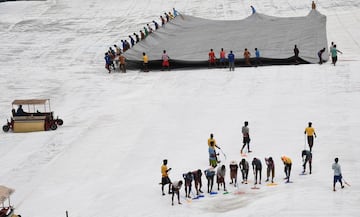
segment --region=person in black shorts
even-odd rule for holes
[[[248,121],[245,121],[244,124],[243,128],[242,126],[243,141],[243,145],[241,149],[241,153],[243,153],[243,149],[244,149],[246,145],[249,153],[252,152],[249,147],[250,141],[249,130],[248,125]]]
[[[167,167],[167,161],[168,163],[167,159],[164,159],[163,161],[163,165],[161,167],[161,171],[162,177],[161,181],[162,189],[162,195],[165,195],[164,190],[164,186],[168,184],[169,184],[169,189],[168,193],[170,194],[171,193],[170,191],[170,187],[171,181],[168,175],[168,172],[172,169]]]

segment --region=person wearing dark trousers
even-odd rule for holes
[[[155,21],[153,19],[152,23],[153,21],[155,28],[155,30],[159,29],[159,24]]]
[[[316,10],[316,5],[314,1],[312,1],[312,9],[315,10]]]
[[[149,62],[148,57],[144,51],[143,54],[143,72],[149,72],[148,65],[148,60]]]
[[[258,48],[255,48],[255,65],[256,67],[260,65],[262,65],[262,63],[260,59],[260,52]]]
[[[190,195],[191,190],[192,186],[192,182],[194,178],[192,172],[187,172],[189,173],[184,173],[183,175],[185,186],[185,197],[190,198],[191,198]]]
[[[163,161],[163,165],[161,167],[161,171],[162,177],[161,181],[162,189],[162,193],[163,197],[165,195],[164,190],[164,186],[168,184],[169,184],[169,188],[168,192],[170,195],[171,191],[170,193],[170,187],[171,181],[168,175],[168,173],[171,169],[172,168],[168,168],[167,165],[168,162],[167,159],[164,159]]]
[[[261,184],[261,177],[262,169],[262,165],[260,160],[256,158],[253,158],[252,165],[254,175],[255,179],[255,180],[254,184],[256,185],[257,184]],[[258,178],[259,176],[259,180]]]
[[[229,71],[234,71],[235,67],[235,54],[234,56],[232,49],[228,55],[229,69]]]
[[[335,66],[338,59],[337,57],[337,53],[341,53],[342,55],[342,52],[336,48],[336,44],[334,44],[330,50],[331,55],[332,59],[332,64]]]
[[[209,167],[211,168],[205,170],[204,172],[207,179],[207,191],[208,193],[212,192],[213,184],[214,183],[215,169],[213,167]]]
[[[247,184],[249,169],[249,165],[248,160],[247,162],[245,158],[243,158],[239,164],[240,169],[242,174],[242,182],[243,184]]]
[[[298,45],[294,45],[294,49],[293,50],[294,52],[295,64],[299,64],[299,50],[297,46]]]
[[[176,181],[172,183],[172,205],[174,205],[174,198],[175,194],[177,195],[178,203],[179,204],[181,204],[180,199],[180,190],[182,186],[183,182],[180,180],[178,181]]]
[[[308,135],[307,136],[307,140],[310,150],[311,153],[312,149],[314,142],[314,136],[316,139],[317,134],[316,136],[315,130],[312,126],[312,122],[309,122],[308,125],[309,126],[305,128],[304,134]]]
[[[285,156],[282,156],[281,159],[284,164],[284,170],[286,177],[285,179],[288,180],[285,182],[289,183],[290,181],[290,176],[291,172],[292,162],[290,158]]]
[[[248,125],[248,121],[245,121],[244,124],[243,128],[242,126],[243,141],[243,145],[241,149],[241,153],[243,153],[243,148],[244,150],[245,146],[247,146],[248,152],[249,154],[251,151],[249,147],[250,141],[249,129]]]
[[[272,157],[268,157],[270,158],[265,158],[265,160],[267,167],[267,177],[266,182],[270,181],[269,180],[270,175],[271,173],[271,183],[273,183],[273,181],[275,173],[275,165],[273,160]]]
[[[228,191],[226,190],[225,177],[226,173],[226,169],[225,165],[220,165],[222,166],[218,167],[216,174],[217,178],[216,179],[218,187],[218,190],[220,190],[220,185],[223,185],[224,189],[224,191]]]
[[[237,185],[237,179],[238,165],[236,161],[231,161],[229,166],[230,170],[230,177],[231,181],[230,184],[234,184],[235,188]]]
[[[202,175],[202,171],[199,169],[197,170],[196,170],[192,172],[194,179],[194,184],[196,191],[197,195],[199,195],[199,193],[203,193],[202,189],[201,191],[202,183],[202,178],[201,180]]]
[[[325,48],[322,49],[318,51],[319,63],[320,64],[324,63],[324,60],[322,59],[322,55],[325,51]]]
[[[135,42],[138,43],[139,43],[140,39],[139,35],[134,32],[133,34],[135,37]]]
[[[303,168],[303,172],[301,173],[305,173],[306,171],[306,164],[309,163],[309,172],[311,175],[312,171],[312,153],[308,150],[303,150],[302,152]]]
[[[108,53],[107,51],[105,54],[104,60],[105,58],[105,67],[108,71],[108,73],[111,73],[111,67],[110,69],[111,63],[111,58],[109,54]]]

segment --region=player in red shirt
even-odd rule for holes
[[[211,65],[217,66],[216,65],[216,59],[215,54],[213,50],[214,49],[210,49],[210,51],[208,55],[209,55],[209,67],[211,67]]]

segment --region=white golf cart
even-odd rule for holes
[[[14,100],[12,103],[12,115],[11,119],[7,121],[7,124],[3,126],[3,131],[7,133],[10,129],[14,132],[30,132],[39,131],[56,130],[59,124],[60,127],[63,123],[63,120],[58,118],[54,119],[53,112],[50,107],[50,99],[28,99],[24,100]],[[13,107],[17,106],[17,110]]]

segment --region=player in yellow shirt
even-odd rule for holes
[[[290,158],[286,156],[282,156],[281,159],[284,164],[284,172],[285,172],[287,181],[285,182],[289,183],[290,181],[290,176],[292,164],[292,162]]]
[[[214,146],[219,149],[221,149],[218,145],[217,147],[216,141],[213,137],[213,135],[211,132],[210,137],[208,140],[208,144],[209,148],[211,145],[211,141],[213,141]]]
[[[217,159],[216,149],[215,148],[221,149],[220,147],[216,145],[216,141],[213,137],[213,135],[211,132],[210,137],[208,140],[208,143],[209,153],[211,156],[210,152],[213,154],[215,159],[214,159],[211,157],[209,159],[209,163],[210,167],[212,165],[216,165],[215,161],[216,162],[219,163],[219,161]]]
[[[164,186],[167,184],[169,184],[169,189],[168,193],[170,194],[171,193],[170,191],[170,187],[171,181],[168,176],[168,172],[172,169],[167,167],[167,159],[164,159],[163,161],[163,165],[161,167],[161,171],[162,177],[161,181],[162,189],[162,193],[163,197],[165,195],[164,190]]]
[[[304,133],[305,134],[307,135],[307,140],[310,150],[311,153],[314,141],[314,135],[316,139],[316,135],[315,130],[312,126],[312,122],[309,122],[308,125],[307,129],[306,127]]]
[[[144,51],[143,54],[143,71],[145,72],[149,72],[148,65],[148,57]]]

